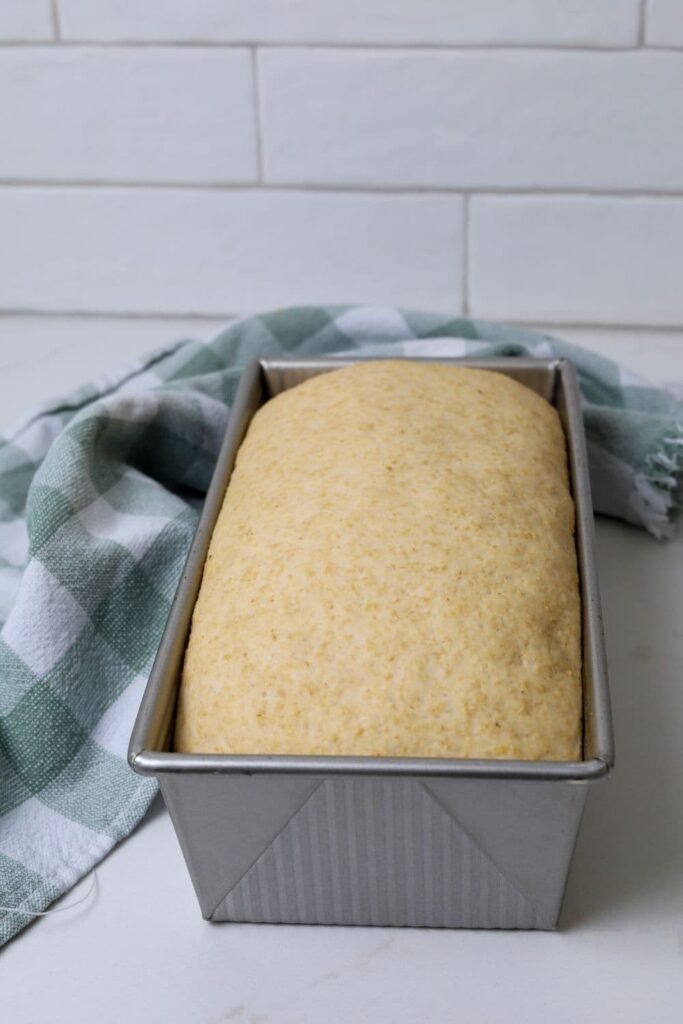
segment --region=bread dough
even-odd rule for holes
[[[268,401],[254,417],[242,446],[211,541],[183,668],[175,747],[184,752],[404,756],[575,760],[581,757],[580,605],[574,537],[574,508],[569,489],[564,435],[556,410],[531,390],[494,371],[399,360],[369,362],[318,375]]]

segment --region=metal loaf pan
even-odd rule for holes
[[[574,762],[400,758],[218,755],[179,754],[172,751],[173,721],[182,662],[208,545],[239,446],[253,414],[268,398],[313,376],[359,361],[357,357],[258,361],[248,367],[241,380],[214,475],[131,738],[129,760],[135,771],[157,777],[181,844],[204,917],[210,920],[364,925],[551,929],[556,926],[575,840],[590,783],[606,777],[613,763],[613,742],[600,605],[593,547],[593,519],[584,436],[575,370],[567,360],[434,360],[504,373],[534,390],[557,408],[565,430],[576,515],[576,539],[582,602],[583,656],[583,760]]]

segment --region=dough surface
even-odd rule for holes
[[[176,749],[186,752],[455,757],[573,760],[581,757],[580,605],[574,537],[574,508],[569,489],[564,435],[555,409],[527,388],[489,370],[396,360],[364,363],[319,375],[267,402],[251,421],[212,538],[184,663],[176,728]]]

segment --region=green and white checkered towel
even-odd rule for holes
[[[33,415],[0,444],[0,770],[0,905],[15,909],[0,912],[0,942],[4,942],[91,869],[141,819],[155,791],[155,781],[137,777],[125,763],[128,738],[213,467],[240,372],[250,358],[281,353],[324,354],[360,349],[382,355],[562,355],[574,360],[580,375],[596,509],[642,526],[658,537],[667,533],[679,499],[683,452],[683,410],[674,396],[647,385],[605,359],[533,332],[442,315],[363,307],[291,309],[238,322],[206,344],[187,342],[158,353],[118,376],[87,387]]]

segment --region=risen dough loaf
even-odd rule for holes
[[[212,539],[184,663],[176,735],[177,750],[189,752],[570,759],[581,757],[580,612],[574,540],[574,509],[569,490],[563,432],[556,411],[528,389],[495,372],[407,361],[363,363],[317,376],[269,401],[254,417],[242,446]]]

